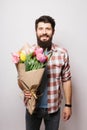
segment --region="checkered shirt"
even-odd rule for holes
[[[62,96],[61,92],[61,88],[60,88],[62,83],[65,82],[71,78],[71,75],[69,61],[69,56],[67,50],[63,48],[61,48],[57,45],[56,44],[52,44],[52,48],[51,49],[53,53],[48,63],[47,67],[48,73],[47,78],[48,76],[48,92],[47,90],[48,96],[47,94],[48,100],[48,113],[52,113],[57,111],[59,109],[61,102]]]

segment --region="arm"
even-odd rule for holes
[[[72,85],[71,80],[67,80],[69,81],[63,82],[63,87],[65,99],[65,104],[72,105]],[[65,121],[69,119],[71,116],[72,112],[72,108],[67,106],[65,106],[63,110],[63,118]]]

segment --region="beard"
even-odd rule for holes
[[[50,39],[46,41],[44,39],[43,41],[39,39],[41,38],[37,36],[37,42],[38,46],[39,46],[45,50],[47,47],[47,50],[50,50],[52,45],[52,37],[48,38]]]

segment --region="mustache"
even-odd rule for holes
[[[48,37],[50,36],[46,34],[44,34],[39,37],[42,37],[44,36]]]

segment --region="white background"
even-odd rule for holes
[[[60,130],[86,130],[87,128],[87,73],[87,57],[86,59],[87,51],[87,1],[85,0],[30,0],[0,0],[0,130],[25,130],[25,108],[22,100],[20,94],[21,92],[17,84],[17,74],[16,69],[11,59],[11,52],[17,51],[18,50],[22,47],[25,42],[27,42],[31,44],[36,43],[36,38],[35,34],[34,25],[35,19],[42,15],[49,15],[53,17],[55,19],[56,23],[56,30],[55,35],[53,41],[61,46],[67,48],[70,56],[70,61],[72,74],[73,90],[73,104],[72,111],[73,109],[73,114],[70,120],[66,122],[64,122],[61,117],[60,128]],[[42,125],[40,130],[43,130],[44,125]]]

